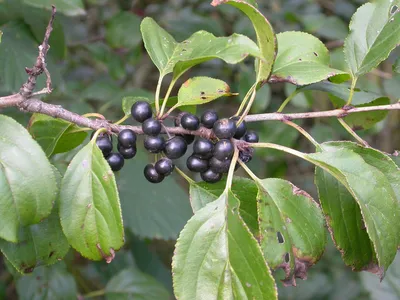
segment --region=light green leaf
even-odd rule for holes
[[[353,77],[358,77],[369,72],[389,56],[390,52],[400,43],[400,16],[399,11],[400,1],[396,0],[392,1],[388,0],[376,0],[376,1],[365,4],[358,9],[351,19],[350,28],[350,33],[346,39],[344,47],[345,58],[349,67]]]
[[[307,33],[293,31],[281,33],[277,35],[278,46],[278,53],[274,64],[270,82],[289,82],[296,85],[305,85],[321,81],[336,75],[345,74],[347,73],[340,70],[329,68],[330,61],[329,52],[323,43],[315,37]]]
[[[258,217],[260,229],[260,244],[267,262],[269,266],[273,269],[281,268],[285,270],[286,276],[283,281],[285,285],[296,285],[295,277],[306,279],[308,268],[317,262],[323,254],[325,248],[326,240],[323,215],[318,205],[310,195],[296,187],[286,180],[271,178],[257,181],[259,189],[257,200],[258,212]]]
[[[210,203],[196,213],[188,222],[179,237],[174,254],[172,268],[175,296],[180,300],[193,299],[277,299],[276,286],[269,269],[262,255],[260,247],[245,225],[239,214],[239,202],[231,191],[226,191],[215,201]]]
[[[224,96],[230,96],[235,95],[230,92],[230,88],[224,81],[217,79],[206,77],[194,77],[184,82],[179,90],[178,95],[178,101],[175,107],[178,107],[188,105],[198,105],[207,103],[217,99]]]
[[[115,251],[119,250],[122,246],[124,242],[124,236],[121,212],[118,193],[114,175],[95,142],[92,141],[78,152],[71,162],[66,172],[62,181],[60,195],[60,214],[61,224],[65,235],[70,245],[85,257],[94,260],[98,260],[105,259],[108,263],[113,259]]]
[[[45,8],[43,9],[51,10],[52,4],[56,7],[58,12],[62,13],[68,16],[72,16],[85,15],[84,5],[82,0],[22,0],[25,4],[40,8]]]
[[[16,285],[18,295],[20,300],[50,300],[54,299],[67,300],[75,300],[78,296],[78,292],[74,277],[67,271],[65,266],[63,263],[59,263],[50,267],[42,267],[38,268],[30,275],[24,276],[18,279]]]
[[[107,42],[111,47],[116,48],[126,48],[131,49],[138,45],[141,41],[140,28],[140,18],[136,15],[132,13],[124,11],[119,13],[114,16],[107,22],[106,26],[106,30],[105,37]]]
[[[67,152],[77,147],[87,138],[87,132],[73,132],[79,129],[79,127],[69,122],[59,119],[52,118],[52,117],[40,114],[33,114],[29,123],[28,129],[32,136],[42,147],[48,157],[52,156],[54,154]]]
[[[170,295],[163,285],[152,277],[134,268],[130,268],[121,271],[108,282],[105,291],[107,300],[127,300],[132,299],[151,300],[155,299],[160,300],[166,300],[170,299]]]
[[[52,168],[43,151],[26,130],[18,123],[15,120],[0,114],[0,208],[0,237],[11,242],[17,242],[20,226],[25,226],[38,223],[48,216],[51,212],[55,200],[57,196],[57,187],[54,173]]]
[[[260,50],[262,54],[262,59],[258,63],[257,68],[257,82],[261,82],[266,81],[270,76],[276,53],[277,46],[276,39],[272,26],[262,13],[258,10],[256,5],[256,1],[235,0],[231,1],[221,0],[213,0],[212,3],[213,6],[217,6],[226,3],[241,10],[251,21],[255,30],[257,37],[257,43]]]

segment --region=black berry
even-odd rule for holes
[[[186,112],[181,112],[175,117],[174,122],[175,127],[180,127],[181,125],[181,121],[182,117],[186,114],[189,114]]]
[[[229,119],[221,119],[214,123],[213,130],[216,136],[220,139],[227,139],[232,138],[235,134],[237,129],[235,120]]]
[[[211,158],[209,163],[210,167],[210,169],[216,173],[226,173],[230,170],[229,169],[231,163],[231,160],[222,160],[224,161],[219,160],[215,157],[214,157],[212,158]]]
[[[248,131],[247,131],[243,138],[246,142],[253,143],[257,143],[259,141],[259,137],[257,133],[254,131],[250,131],[252,130]]]
[[[211,183],[215,183],[221,180],[222,176],[222,174],[220,173],[216,173],[210,169],[200,174],[202,179],[206,182]]]
[[[236,132],[234,136],[235,139],[239,139],[243,137],[245,134],[247,130],[246,122],[245,121],[241,121],[243,122],[238,126],[237,127]],[[238,117],[234,117],[231,119],[237,122],[240,118]]]
[[[187,144],[183,137],[179,136],[175,136],[167,141],[165,145],[164,152],[167,157],[171,159],[177,159],[181,157],[186,153],[187,149]]]
[[[180,125],[185,129],[193,131],[197,130],[200,126],[200,121],[198,117],[192,114],[188,113],[182,116]]]
[[[171,174],[175,167],[171,159],[167,158],[162,158],[155,163],[155,169],[159,175],[167,176]]]
[[[239,158],[243,163],[247,163],[251,161],[252,159],[252,154],[253,154],[251,150],[249,149],[250,150],[240,151],[239,154]]]
[[[205,160],[198,157],[194,155],[191,155],[187,160],[187,167],[190,171],[195,172],[203,172],[207,171],[209,165],[208,160]]]
[[[123,157],[125,159],[131,159],[136,156],[137,150],[136,145],[131,147],[126,148],[121,145],[118,143],[117,147],[118,151]]]
[[[152,153],[159,153],[163,151],[165,147],[165,139],[161,136],[155,136],[157,137],[151,136],[146,136],[145,140],[144,141],[144,145],[145,149]]]
[[[165,177],[165,176],[158,173],[155,168],[156,167],[151,164],[148,164],[144,169],[144,175],[147,180],[152,183],[159,183],[163,181]]]
[[[217,114],[214,110],[208,110],[204,112],[201,117],[201,122],[203,125],[205,127],[210,129],[213,128],[214,124],[219,118]]]
[[[193,145],[193,152],[198,156],[203,159],[208,159],[212,157],[213,153],[214,145],[210,140],[202,138],[197,138]]]
[[[132,117],[137,121],[141,123],[148,119],[152,117],[152,109],[149,103],[144,101],[138,101],[132,105],[131,112]]]
[[[104,136],[99,136],[96,141],[96,143],[99,148],[102,152],[104,157],[107,157],[112,152],[113,148],[112,142],[108,135],[102,135]]]
[[[234,146],[231,141],[226,139],[222,139],[216,143],[214,147],[213,156],[219,160],[224,161],[222,160],[227,160],[231,158],[232,158],[234,151]]]
[[[135,146],[137,138],[135,133],[131,130],[129,129],[125,129],[121,131],[118,136],[118,142],[121,146],[125,148],[129,148]]]
[[[112,153],[107,157],[107,161],[113,171],[117,171],[121,170],[124,165],[124,160],[123,156],[119,153]]]
[[[143,122],[142,127],[143,132],[148,135],[156,136],[159,134],[160,134],[162,126],[160,121],[152,118],[149,118]]]

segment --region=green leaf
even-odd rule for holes
[[[270,82],[289,82],[296,85],[305,85],[321,81],[336,75],[346,74],[346,72],[340,70],[329,68],[330,61],[329,52],[323,43],[317,38],[307,33],[293,31],[281,33],[277,35],[278,46],[278,53],[274,64]]]
[[[124,236],[121,212],[118,193],[114,175],[98,146],[92,141],[78,152],[71,162],[66,172],[62,181],[60,195],[60,213],[61,225],[70,245],[85,257],[94,260],[101,260],[103,257],[108,263],[114,258],[114,252],[120,249],[124,242]]]
[[[271,178],[257,181],[259,189],[257,200],[258,205],[258,217],[260,229],[260,239],[259,241],[268,265],[273,269],[281,268],[285,270],[286,276],[283,281],[285,285],[296,285],[295,276],[306,280],[307,276],[307,270],[321,258],[325,248],[326,240],[323,215],[318,205],[310,195],[296,187],[286,180]]]
[[[66,269],[64,264],[59,263],[50,267],[42,267],[38,268],[30,275],[24,276],[18,279],[16,285],[17,292],[20,300],[30,300],[34,299],[49,300],[53,299],[72,300],[77,299],[78,293],[77,286],[73,277]]]
[[[133,268],[123,270],[113,277],[108,283],[105,290],[106,295],[106,299],[111,300],[137,299],[146,300],[154,300],[152,299],[166,300],[170,299],[170,295],[163,285],[152,277]]]
[[[54,154],[67,152],[77,147],[87,138],[87,132],[73,132],[80,129],[78,126],[66,121],[60,119],[56,119],[46,115],[38,114],[33,114],[29,123],[28,129],[32,136],[42,147],[48,157],[52,156]]]
[[[184,82],[179,90],[178,95],[178,101],[175,107],[178,107],[188,105],[198,105],[207,103],[217,99],[224,96],[230,96],[235,95],[230,92],[230,87],[224,81],[217,79],[206,77],[194,77]]]
[[[68,16],[72,16],[85,15],[84,5],[82,0],[22,0],[25,4],[40,8],[45,8],[43,9],[51,10],[52,5],[54,5],[57,9],[57,11]]]
[[[252,23],[257,36],[257,40],[258,46],[262,54],[262,57],[257,66],[257,82],[261,82],[266,81],[270,76],[276,53],[277,47],[276,38],[272,27],[268,20],[265,17],[257,8],[254,1],[235,0],[231,1],[221,0],[213,0],[212,3],[213,6],[217,6],[226,3],[241,10],[244,14],[245,13]]]
[[[400,16],[399,12],[400,0],[391,1],[387,0],[378,0],[362,5],[356,12],[351,19],[350,28],[350,33],[345,41],[344,48],[345,58],[354,78],[367,73],[388,57],[390,53],[400,42]]]
[[[20,226],[25,226],[38,223],[48,216],[51,212],[55,200],[57,196],[57,189],[55,175],[52,168],[43,151],[24,128],[14,120],[1,114],[0,117],[0,206],[3,208],[0,211],[0,237],[11,242],[17,242]]]
[[[240,177],[234,177],[231,190],[234,195],[240,202],[240,206],[239,208],[240,214],[246,224],[254,236],[258,238],[259,234],[259,230],[257,212],[257,203],[256,201],[258,189],[254,181]],[[190,200],[194,214],[209,203],[218,199],[225,189],[226,184],[226,180],[222,180],[217,183],[211,184],[204,182],[190,182]]]
[[[317,14],[307,14],[303,16],[299,16],[301,20],[305,27],[306,31],[316,35],[322,37],[332,40],[343,40],[348,36],[348,31],[347,24],[340,18],[336,16],[327,16],[321,13]]]
[[[231,191],[226,191],[215,201],[210,203],[196,213],[188,222],[179,237],[174,254],[172,268],[175,296],[180,300],[193,299],[277,299],[276,286],[269,269],[262,255],[260,247],[245,225],[239,214],[239,202]]]
[[[400,214],[399,207],[399,202],[396,198],[396,193],[391,183],[391,178],[378,167],[378,163],[382,156],[379,151],[369,149],[375,152],[368,152],[368,160],[364,151],[362,156],[354,151],[362,151],[355,147],[343,147],[343,143],[338,147],[334,147],[329,144],[322,144],[323,152],[304,155],[306,159],[320,167],[335,177],[339,182],[345,186],[359,206],[366,230],[374,248],[379,268],[375,273],[380,273],[381,277],[394,258],[399,242],[399,225],[398,219]],[[399,170],[394,172],[398,177]]]
[[[393,72],[398,73],[400,74],[400,56],[395,62],[392,67],[393,71]],[[1,41],[1,37],[0,35],[0,39]]]
[[[116,48],[126,48],[131,49],[138,45],[141,41],[140,28],[140,23],[141,21],[139,17],[132,13],[126,11],[118,13],[114,16],[107,22],[106,27],[106,41],[111,47]]]

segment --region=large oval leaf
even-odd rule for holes
[[[121,212],[118,193],[114,175],[95,142],[92,141],[78,152],[69,165],[61,184],[60,199],[60,215],[62,228],[71,246],[83,255],[83,256],[93,260],[101,260],[103,257],[108,263],[114,258],[114,251],[120,249],[124,242],[124,236]]]
[[[18,242],[18,234],[20,226],[25,226],[38,223],[48,216],[51,212],[55,200],[57,196],[57,187],[54,172],[41,147],[35,142],[27,131],[18,123],[15,120],[0,114],[0,221],[0,238],[13,242]]]
[[[262,255],[261,250],[257,242],[246,227],[238,212],[239,208],[239,202],[231,191],[225,191],[219,199],[207,205],[196,213],[189,221],[181,233],[176,246],[172,267],[175,296],[180,300],[193,299],[277,299],[276,286],[269,269]]]
[[[344,50],[346,60],[352,74],[355,78],[368,72],[388,57],[390,53],[400,42],[400,0],[391,1],[387,0],[378,0],[366,4],[360,7],[353,16],[350,25],[350,33],[345,41]]]

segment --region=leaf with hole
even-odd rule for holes
[[[51,165],[42,149],[32,138],[26,129],[14,120],[1,114],[0,116],[0,215],[0,238],[14,243],[18,241],[18,233],[21,227],[39,223],[50,214],[57,196],[57,188],[55,176]]]

